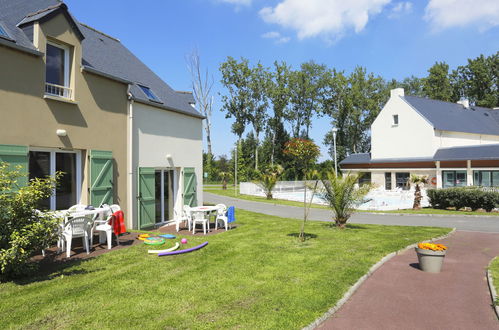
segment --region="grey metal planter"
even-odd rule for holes
[[[436,273],[440,273],[444,258],[447,250],[441,251],[436,251],[421,249],[416,247],[415,249],[418,257],[419,265],[420,269],[425,272]]]

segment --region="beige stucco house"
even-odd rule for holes
[[[408,189],[406,183],[411,174],[428,176],[433,187],[476,186],[499,186],[499,109],[491,109],[473,106],[466,100],[455,103],[446,102],[411,96],[404,96],[404,89],[398,88],[391,91],[391,96],[371,126],[371,153],[351,154],[340,163],[343,172],[365,172],[364,178],[387,190],[392,190],[397,188]]]
[[[42,205],[49,209],[64,209],[78,203],[97,205],[117,203],[123,208],[128,227],[143,228],[166,223],[174,218],[174,209],[180,210],[184,203],[192,205],[202,202],[201,190],[198,186],[202,170],[202,117],[193,106],[192,94],[176,92],[155,74],[116,39],[79,22],[73,17],[64,3],[57,0],[0,0],[0,161],[23,166],[28,178],[43,177],[62,170],[65,174],[55,194]]]

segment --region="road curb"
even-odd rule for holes
[[[366,279],[370,277],[373,273],[385,263],[395,256],[404,252],[417,246],[417,243],[415,243],[405,247],[400,250],[388,254],[382,258],[368,270],[368,272],[359,279],[356,283],[352,285],[349,289],[344,295],[336,304],[320,317],[313,322],[307,326],[302,329],[304,330],[311,330],[316,328],[326,320],[334,315],[348,300],[357,290],[363,283]],[[439,240],[446,238],[450,236],[456,232],[456,228],[453,228],[450,232],[444,235],[424,241],[425,242],[431,242]]]
[[[492,275],[490,270],[490,266],[492,263],[497,257],[495,257],[489,262],[486,273],[487,277],[487,280],[492,301],[492,305],[496,314],[496,316],[499,320],[499,307],[495,303],[498,297],[494,286],[493,281]]]

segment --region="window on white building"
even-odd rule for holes
[[[466,171],[442,171],[443,183],[443,188],[467,186],[467,175]]]
[[[392,116],[393,118],[393,122],[391,123],[395,126],[399,124],[399,119],[398,114]]]

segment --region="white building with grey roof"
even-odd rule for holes
[[[490,109],[471,105],[465,100],[454,103],[404,95],[404,89],[398,88],[391,91],[391,96],[371,126],[371,152],[350,155],[340,163],[343,172],[364,172],[363,181],[370,181],[386,190],[409,189],[407,182],[411,174],[429,176],[431,186],[439,188],[462,186],[499,186],[499,109]]]

